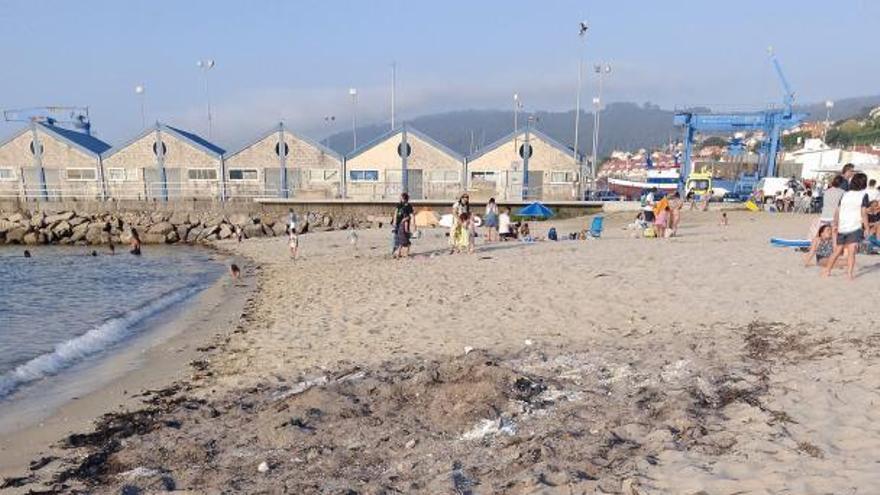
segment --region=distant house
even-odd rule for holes
[[[88,134],[40,122],[34,122],[0,144],[0,197],[17,197],[21,195],[29,199],[41,199],[58,200],[69,198],[103,199],[106,193],[102,187],[102,164],[101,153],[110,148],[108,144]]]
[[[482,200],[493,196],[503,200],[523,199],[523,171],[526,151],[530,149],[528,164],[528,185],[527,198],[550,200],[574,200],[578,198],[578,186],[581,158],[576,159],[573,151],[538,130],[530,130],[527,145],[525,131],[510,134],[490,145],[468,158],[467,170],[468,174],[467,180],[468,190],[472,195]]]
[[[340,198],[342,192],[343,160],[341,156],[325,146],[290,131],[282,123],[258,137],[255,141],[226,156],[225,165],[227,198],[274,197],[286,197],[323,199]]]
[[[108,195],[115,199],[154,199],[158,200],[196,198],[223,198],[222,165],[223,149],[193,133],[158,122],[153,128],[146,130],[128,142],[105,153],[103,159],[106,172],[106,184]]]
[[[395,199],[403,191],[404,173],[407,178],[407,189],[412,199],[451,199],[463,191],[464,157],[412,127],[406,125],[389,132],[355,151],[346,160],[346,197],[356,199]]]

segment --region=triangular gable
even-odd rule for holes
[[[230,159],[259,143],[280,131],[288,133],[295,139],[303,142],[317,149],[341,162],[344,157],[330,148],[306,136],[296,133],[285,127],[282,123],[261,134],[255,139],[250,141],[243,146],[233,152],[226,155],[225,159]]]
[[[170,134],[192,146],[218,158],[222,158],[224,150],[217,146],[192,133],[157,122],[155,126],[144,130],[133,138],[120,145],[112,147],[102,155],[105,160],[115,154],[158,130]]]
[[[92,136],[72,130],[61,128],[40,122],[35,123],[40,130],[44,131],[52,137],[73,147],[86,154],[98,158],[104,152],[111,148],[110,145]],[[24,134],[30,132],[30,126],[23,128],[17,132],[0,142],[0,147],[7,145]]]
[[[401,133],[405,130],[408,134],[412,134],[424,141],[431,146],[454,158],[458,161],[463,162],[465,157],[421,131],[408,125],[391,130],[359,147],[346,156],[349,161],[379,144],[388,140]]]
[[[521,130],[512,132],[490,144],[482,148],[467,158],[468,162],[472,162],[490,152],[502,146],[509,144],[515,137],[525,134],[525,130]],[[544,141],[564,154],[571,155],[575,151],[567,147],[541,131],[533,128],[529,130],[530,134],[535,136]],[[577,153],[577,160],[579,164],[584,157],[579,153]]]

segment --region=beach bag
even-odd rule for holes
[[[552,241],[557,241],[558,239],[557,231],[556,231],[555,227],[551,227],[548,232],[548,239]]]

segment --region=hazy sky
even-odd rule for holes
[[[513,92],[519,92],[527,110],[562,110],[574,108],[578,56],[581,52],[588,67],[602,59],[614,67],[605,84],[605,101],[650,101],[666,107],[705,104],[761,107],[780,99],[780,89],[765,49],[774,46],[801,103],[880,93],[880,0],[776,0],[701,1],[667,0],[562,1],[510,0],[211,1],[133,0],[81,1],[1,0],[0,11],[0,109],[48,105],[89,105],[96,134],[113,144],[123,142],[141,130],[140,106],[133,87],[145,85],[147,122],[159,119],[207,135],[204,81],[195,61],[212,57],[217,63],[209,74],[215,141],[226,147],[236,146],[283,120],[293,128],[315,137],[350,127],[352,114],[348,88],[358,87],[360,124],[389,119],[391,62],[398,63],[398,119],[439,111],[473,108],[511,109]],[[583,100],[589,102],[595,91],[594,74],[585,72]],[[576,30],[581,18],[590,22],[589,34],[582,45]],[[20,124],[0,123],[0,136],[11,134]],[[336,115],[335,128],[325,126],[323,116]]]

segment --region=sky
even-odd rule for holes
[[[613,68],[603,81],[603,101],[653,102],[667,108],[700,105],[734,109],[762,108],[781,99],[780,85],[767,56],[767,46],[773,46],[800,103],[880,93],[880,45],[875,38],[880,19],[880,0],[745,0],[731,1],[580,0],[440,0],[430,1],[374,0],[347,1],[213,0],[77,0],[2,0],[0,8],[0,109],[61,105],[88,106],[95,134],[111,144],[121,144],[142,131],[141,100],[148,124],[159,120],[208,136],[207,101],[211,103],[214,126],[211,140],[228,149],[245,144],[283,120],[292,129],[316,138],[351,128],[354,108],[348,89],[357,88],[357,124],[379,123],[390,119],[391,66],[397,67],[396,117],[400,122],[423,114],[464,109],[513,109],[513,94],[518,92],[525,111],[574,109],[579,59],[585,64],[581,103],[591,101],[598,88],[592,65],[603,61]],[[0,122],[0,136],[10,135],[23,124]],[[210,58],[217,64],[206,73],[195,62]],[[586,37],[578,37],[578,23],[584,19],[590,26]],[[133,91],[138,84],[145,88],[142,98]]]

